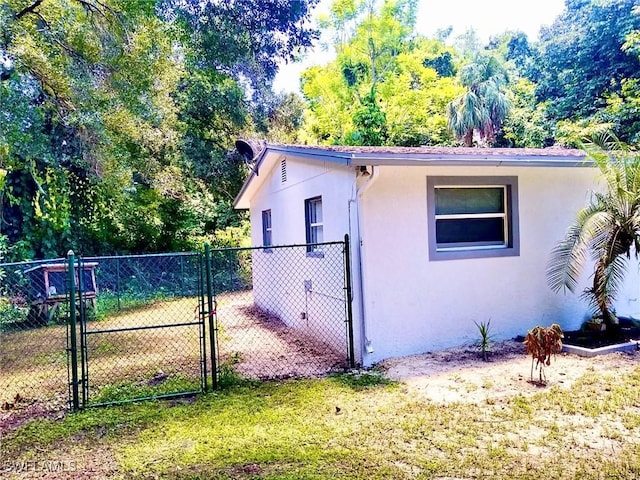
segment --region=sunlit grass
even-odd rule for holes
[[[109,454],[117,466],[104,475],[113,478],[144,478],[295,479],[351,478],[355,479],[474,478],[509,479],[640,479],[640,366],[628,374],[605,376],[590,373],[568,390],[549,389],[532,396],[516,396],[483,403],[443,405],[416,397],[400,384],[390,383],[376,374],[340,375],[325,379],[277,382],[239,386],[186,401],[152,402],[88,411],[57,421],[37,421],[18,430],[4,439],[3,454],[16,458],[52,455],[59,449],[72,452],[76,445],[97,455]]]
[[[189,375],[198,384],[200,373],[200,353],[199,334],[197,326],[189,326],[87,335],[87,345],[91,402],[97,402],[106,398],[102,388],[127,382],[141,384],[150,380],[160,371],[169,375]],[[13,402],[17,394],[25,402],[46,402],[68,393],[67,346],[67,327],[63,324],[22,331],[3,332],[0,353],[0,402]],[[87,330],[102,330],[192,322],[197,320],[198,298],[156,300],[152,303],[110,315],[87,323]],[[167,384],[176,386],[179,382]]]

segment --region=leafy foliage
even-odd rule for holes
[[[484,322],[474,322],[478,330],[480,337],[477,345],[480,350],[482,357],[483,361],[488,361],[488,354],[491,346],[492,340],[492,336],[490,326],[490,320]]]
[[[279,60],[292,58],[316,36],[305,24],[315,0],[291,1],[246,0],[232,3],[164,2],[105,0],[9,0],[0,7],[0,100],[4,108],[0,115],[0,159],[3,171],[2,206],[2,235],[6,235],[11,259],[59,256],[71,248],[84,255],[119,252],[159,251],[191,248],[205,237],[239,223],[241,218],[230,205],[244,177],[242,163],[229,151],[237,134],[261,124],[268,88]]]
[[[596,262],[592,286],[583,293],[599,311],[610,332],[614,331],[617,320],[611,309],[611,305],[624,276],[626,261],[633,254],[640,255],[640,156],[637,152],[620,150],[622,146],[616,142],[607,144],[605,138],[600,141],[600,148],[592,144],[589,148],[589,155],[600,169],[605,185],[605,191],[593,193],[590,204],[579,212],[575,223],[569,227],[564,239],[556,246],[552,252],[547,271],[548,283],[555,292],[565,289],[573,292],[578,284],[580,275],[589,251]]]
[[[354,144],[361,145],[383,145],[387,139],[386,124],[386,115],[380,108],[376,101],[375,91],[373,90],[361,99],[362,105],[354,114],[353,119],[355,130],[350,139]]]
[[[629,92],[623,94],[623,84],[640,78],[640,58],[630,53],[633,49],[635,34],[640,28],[640,19],[635,0],[620,0],[601,2],[578,0],[567,0],[565,12],[558,17],[551,27],[541,29],[541,42],[537,47],[528,75],[537,85],[538,102],[548,102],[549,115],[554,119],[575,121],[593,116],[600,124],[613,120],[613,131],[624,141],[630,141],[637,130],[629,127],[638,119],[620,118],[622,111],[617,115],[606,114],[608,103],[614,99],[627,96]]]
[[[400,145],[411,146],[452,142],[451,134],[446,130],[445,105],[461,91],[452,75],[455,70],[455,50],[439,41],[427,39],[414,34],[416,5],[414,1],[400,0],[382,2],[376,10],[377,1],[334,1],[330,17],[325,19],[323,25],[334,32],[334,46],[337,56],[336,60],[323,67],[317,66],[307,69],[302,75],[302,90],[309,107],[304,127],[303,141],[331,144],[380,145]]]
[[[488,143],[492,143],[508,112],[510,105],[503,89],[508,82],[508,77],[506,71],[495,56],[489,56],[483,55],[476,58],[474,62],[466,65],[460,71],[460,82],[467,90],[449,104],[447,110],[447,118],[449,127],[458,139],[463,139],[464,146],[472,146],[474,133],[477,129],[481,139]]]
[[[510,85],[510,89],[505,92],[510,106],[509,112],[500,131],[498,131],[495,146],[503,147],[528,147],[541,148],[553,145],[554,141],[554,125],[548,118],[546,112],[546,104],[537,103],[535,99],[535,84],[525,78],[521,78]]]

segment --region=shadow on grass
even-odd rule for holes
[[[370,370],[355,370],[350,372],[330,375],[329,378],[340,385],[345,386],[357,391],[373,388],[387,386],[394,386],[398,384],[386,377],[383,372],[374,368]]]

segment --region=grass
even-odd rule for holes
[[[165,395],[173,394],[177,392],[199,392],[201,389],[200,379],[177,374],[157,384],[153,384],[127,381],[104,386],[92,399],[93,403],[98,404],[120,402],[124,402],[136,399],[158,397]]]
[[[377,372],[334,376],[324,379],[246,384],[184,401],[159,401],[89,410],[58,420],[35,420],[4,437],[1,462],[51,459],[74,461],[80,475],[90,467],[95,475],[107,478],[230,479],[412,479],[449,478],[472,479],[640,479],[640,366],[629,373],[606,376],[589,373],[568,390],[553,387],[531,396],[520,395],[484,403],[443,405],[416,397],[401,385],[389,382]]]
[[[178,393],[187,376],[189,385],[199,383],[200,369],[200,355],[199,334],[197,326],[189,326],[88,335],[87,346],[89,357],[90,401],[97,403],[110,398],[117,400],[126,392],[135,393],[136,389],[143,397],[155,390],[159,394],[168,393],[167,388]],[[67,395],[67,330],[65,325],[53,325],[29,330],[3,332],[0,353],[0,402],[12,402],[17,394],[26,402],[47,402]],[[89,330],[122,328],[188,322],[193,322],[198,301],[195,297],[171,300],[164,300],[132,309],[87,323]],[[145,386],[160,371],[170,376],[166,382],[154,390]]]

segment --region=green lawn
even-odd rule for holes
[[[142,395],[199,390],[200,386],[200,356],[199,333],[196,326],[127,331],[89,336],[87,343],[87,352],[89,356],[90,402],[98,402],[131,398],[137,395],[130,390],[140,384],[143,388],[138,393]],[[18,394],[23,400],[23,404],[38,403],[45,405],[64,405],[68,397],[67,338],[67,327],[62,324],[19,331],[2,332],[2,347],[0,351],[0,403],[11,402]],[[160,301],[115,313],[87,324],[89,330],[115,329],[160,324],[171,324],[194,321],[194,313],[198,298],[181,298]],[[172,383],[163,385],[164,391],[160,390],[152,392],[144,386],[160,370],[171,377]],[[127,388],[131,396],[126,396]]]
[[[380,382],[374,375],[357,378],[350,376],[237,386],[190,400],[145,403],[89,410],[58,420],[36,420],[4,436],[0,465],[13,468],[21,462],[68,461],[70,478],[89,478],[258,479],[323,479],[327,478],[378,479],[448,478],[467,479],[640,479],[640,365],[629,373],[606,376],[589,373],[568,390],[549,388],[527,397],[520,395],[487,403],[442,405],[414,396],[403,385]]]

